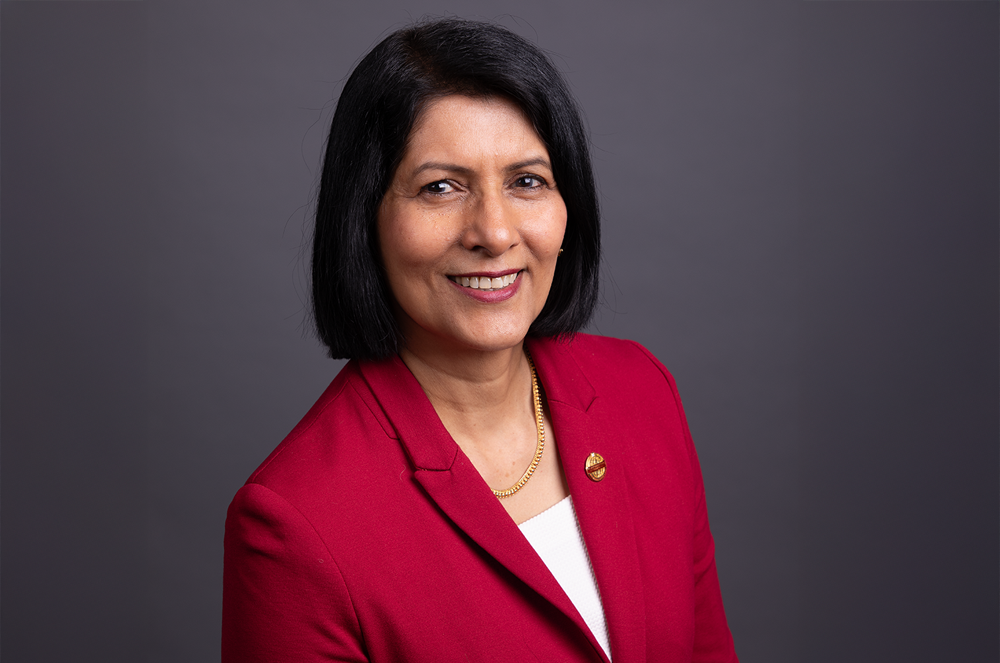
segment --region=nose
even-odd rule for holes
[[[462,239],[463,247],[473,251],[481,251],[491,257],[502,255],[520,241],[518,229],[518,214],[511,201],[507,200],[502,193],[484,193],[475,197],[467,211],[467,223]]]

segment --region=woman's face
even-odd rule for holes
[[[479,99],[453,94],[430,103],[418,118],[403,157],[378,211],[378,230],[382,256],[408,350],[498,350],[512,347],[521,342],[547,299],[566,225],[567,210],[554,180],[547,150],[524,114],[515,104],[500,98]]]

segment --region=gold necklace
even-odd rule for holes
[[[532,391],[537,434],[537,442],[535,454],[530,464],[517,483],[505,490],[493,490],[494,494],[501,499],[511,496],[520,490],[530,479],[537,467],[543,453],[545,440],[543,416],[543,412],[540,399],[538,383],[535,368],[530,355],[525,348],[525,354],[528,360],[532,383]]]

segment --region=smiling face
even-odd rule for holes
[[[406,345],[410,351],[495,351],[519,345],[546,302],[566,224],[566,207],[556,187],[547,150],[523,112],[511,102],[497,98],[480,99],[453,94],[431,102],[418,117],[401,162],[378,210],[378,230],[381,253]]]

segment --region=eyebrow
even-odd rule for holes
[[[425,162],[412,171],[411,178],[427,170],[441,170],[463,174],[471,173],[472,169],[455,164],[443,162]],[[541,165],[551,170],[551,166],[548,160],[543,157],[539,156],[512,164],[506,167],[506,172],[511,172],[523,169],[528,167]]]

